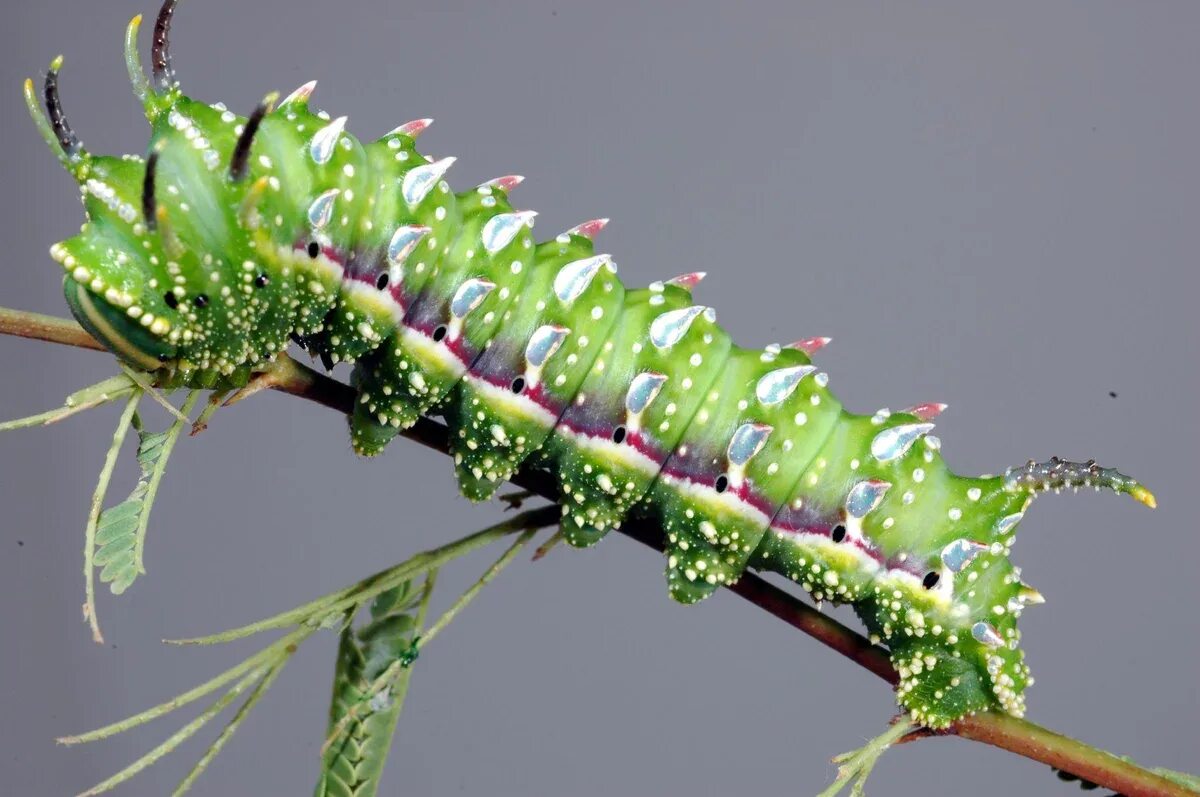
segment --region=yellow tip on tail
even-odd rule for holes
[[[1130,490],[1130,495],[1134,498],[1148,507],[1152,509],[1157,508],[1157,502],[1153,493],[1145,487],[1138,485]]]

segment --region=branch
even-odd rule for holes
[[[999,712],[985,712],[963,718],[948,729],[935,735],[953,735],[987,744],[1051,766],[1130,797],[1197,797],[1197,793],[1121,758],[1022,719]],[[729,590],[829,647],[894,686],[898,679],[885,649],[871,644],[866,638],[755,575],[748,572]],[[354,393],[351,387],[319,373],[285,355],[269,366],[266,387],[315,402],[346,415],[353,410]],[[0,308],[0,333],[102,351],[103,347],[73,321],[44,315]],[[401,435],[443,453],[447,451],[447,427],[425,418]],[[514,484],[557,503],[558,495],[551,473],[521,471],[511,480]],[[656,550],[662,550],[661,531],[648,521],[631,521],[618,531]]]
[[[74,321],[31,312],[0,308],[0,334],[10,335],[100,351],[105,351],[105,348]]]

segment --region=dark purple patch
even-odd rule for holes
[[[520,395],[536,404],[557,418],[561,415],[565,405],[546,389],[542,382],[534,384],[525,383]],[[491,385],[500,390],[511,390],[514,379],[522,377],[505,378],[504,374],[482,374],[477,372],[478,360],[471,370],[472,377]],[[487,356],[487,352],[479,358],[482,360]]]
[[[833,530],[844,524],[840,516],[820,516],[805,507],[798,510],[792,509],[790,504],[785,504],[771,522],[771,528],[784,534],[815,534],[833,539]],[[924,577],[926,570],[921,564],[909,557],[902,562],[897,555],[885,558],[881,551],[864,539],[846,537],[840,544],[853,546],[867,555],[887,570],[906,572],[920,579]]]

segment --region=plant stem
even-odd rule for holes
[[[90,336],[82,327],[72,320],[30,312],[4,308],[0,308],[0,334],[22,337],[99,351],[106,351],[103,345]]]
[[[947,733],[988,744],[1055,767],[1131,797],[1194,797],[1198,794],[1152,772],[1073,739],[1056,734],[1033,723],[998,712],[986,712],[959,720]],[[732,591],[830,647],[893,685],[897,679],[884,650],[869,643],[865,638],[748,572]],[[272,389],[307,399],[345,414],[353,410],[354,389],[320,374],[283,355],[272,366]],[[97,350],[104,349],[72,321],[0,307],[0,334],[7,334]],[[405,437],[445,453],[447,433],[445,426],[424,418],[412,428],[403,432]],[[552,501],[558,501],[557,488],[545,474],[520,472],[512,482]],[[619,531],[657,548],[656,530],[637,523],[627,523]]]
[[[63,406],[56,409],[30,416],[0,423],[0,432],[54,424],[74,415],[127,396],[137,389],[135,384],[123,375],[106,379],[101,382],[78,391],[68,396]]]
[[[951,732],[959,737],[985,743],[1027,758],[1042,762],[1117,792],[1125,797],[1194,797],[1197,793],[1112,754],[1022,719],[998,712],[990,712],[965,717],[952,726]]]
[[[134,762],[118,773],[79,795],[79,797],[91,797],[110,790],[146,769],[168,754],[202,728],[205,724],[231,704],[245,691],[271,670],[267,666],[256,670],[245,676],[201,714],[151,751]]]
[[[837,778],[830,786],[820,793],[817,797],[836,797],[848,783],[853,783],[849,797],[861,797],[864,792],[864,786],[877,761],[886,750],[913,729],[915,724],[907,715],[901,715],[884,733],[870,740],[861,748],[835,757],[833,761],[839,765]]]
[[[186,793],[217,756],[245,720],[249,714],[282,671],[286,659],[270,669],[239,708],[234,716],[172,793],[172,797],[179,797]]]
[[[188,417],[200,396],[200,391],[192,390],[179,411],[179,418],[171,425],[148,482],[144,502],[145,508],[141,514],[136,532],[134,555],[138,572],[145,574],[144,557],[144,548],[149,525],[150,509],[153,505],[166,468],[166,465],[183,429],[184,425],[190,423]]]
[[[404,581],[439,567],[448,562],[514,533],[539,529],[557,521],[559,513],[556,507],[545,507],[526,512],[435,549],[418,554],[398,565],[375,574],[350,587],[339,590],[298,607],[257,622],[206,637],[178,640],[168,640],[169,644],[190,645],[223,643],[272,629],[312,621],[314,617],[334,615],[365,602]]]
[[[428,630],[421,635],[420,645],[424,647],[438,635],[478,594],[490,582],[504,569],[508,566],[520,551],[536,534],[537,528],[523,532],[520,536],[500,558],[496,561],[442,614]]]
[[[58,738],[58,744],[73,745],[104,739],[164,716],[213,692],[221,687],[253,670],[269,666],[290,648],[295,648],[314,631],[310,628],[300,628],[281,638],[264,649],[204,683],[138,714],[107,726],[83,734]]]
[[[135,391],[128,399],[117,426],[93,495],[85,531],[84,571],[85,581],[85,601],[83,611],[85,617],[91,628],[93,639],[97,644],[102,644],[104,640],[99,626],[95,593],[95,569],[96,533],[103,504],[120,449],[132,424],[133,417],[141,396],[141,391]]]

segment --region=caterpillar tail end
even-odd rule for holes
[[[1148,488],[1138,484],[1128,492],[1132,497],[1151,509],[1157,508],[1157,501],[1155,496]]]
[[[1032,495],[1052,490],[1057,493],[1066,488],[1077,490],[1082,487],[1091,487],[1097,490],[1108,489],[1119,494],[1127,494],[1151,509],[1158,507],[1156,497],[1149,489],[1132,478],[1121,473],[1114,468],[1101,468],[1093,459],[1086,462],[1072,462],[1053,457],[1045,462],[1028,461],[1025,465],[1009,468],[1004,475],[1004,488],[1011,492],[1026,492]]]

